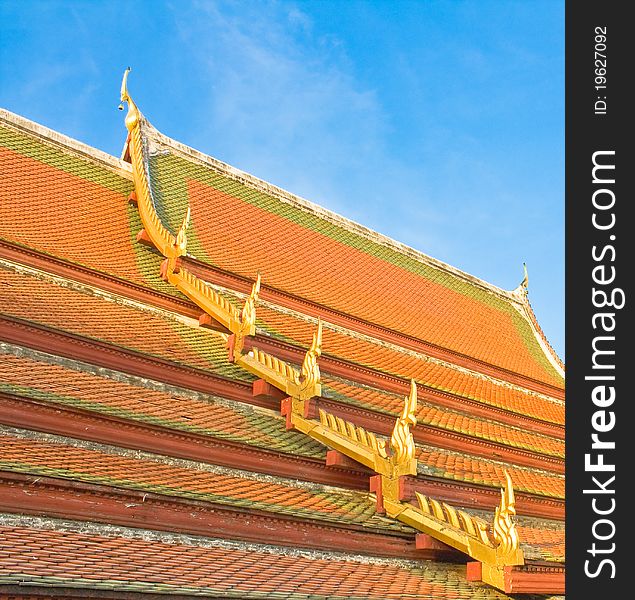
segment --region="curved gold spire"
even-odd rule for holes
[[[520,284],[521,287],[527,292],[528,292],[528,274],[527,267],[525,262],[523,262],[523,265],[524,277]]]
[[[128,130],[132,131],[139,121],[140,113],[136,105],[128,94],[127,84],[128,76],[132,68],[128,67],[125,71],[122,80],[120,96],[121,103],[119,106],[119,110],[124,110],[123,102],[128,103],[128,112],[125,119],[125,123]]]
[[[163,224],[156,211],[153,201],[147,174],[143,153],[143,143],[141,129],[141,114],[128,92],[127,83],[131,68],[127,68],[123,76],[121,90],[121,102],[128,103],[128,112],[125,119],[126,128],[129,130],[128,145],[132,167],[138,210],[147,237],[163,256],[170,259],[175,259],[185,254],[186,243],[185,230],[189,221],[189,213],[187,214],[176,238]],[[175,266],[176,261],[172,260],[171,268]],[[119,108],[123,110],[123,103]]]
[[[256,280],[252,286],[251,292],[246,301],[241,314],[241,322],[245,330],[250,332],[254,329],[256,320],[256,311],[255,306],[258,299],[261,286],[261,273],[258,271]]]
[[[519,542],[518,534],[512,516],[516,514],[515,505],[515,499],[512,481],[509,473],[505,470],[505,486],[501,491],[501,500],[500,505],[496,508],[492,528],[494,541],[497,545],[497,553],[502,556],[510,555],[516,552],[518,548]]]
[[[245,337],[251,335],[255,335],[256,315],[256,302],[258,301],[261,284],[261,273],[258,272],[256,280],[253,285],[250,293],[246,300],[241,313],[241,319],[235,336],[234,348],[234,352],[240,353],[243,350]]]
[[[527,267],[525,262],[523,262],[523,266],[524,276],[521,282],[511,293],[519,299],[523,301],[527,298],[528,292],[528,274]]]
[[[301,368],[301,389],[317,388],[321,381],[321,376],[318,364],[318,359],[321,355],[322,333],[322,322],[319,317],[317,330],[313,335],[312,343],[305,355]]]
[[[411,379],[411,386],[409,395],[404,398],[404,407],[402,413],[395,423],[390,442],[394,452],[393,457],[394,464],[404,464],[413,459],[415,455],[415,447],[413,437],[409,427],[416,425],[417,420],[415,414],[417,403],[417,387],[414,379]]]
[[[185,216],[175,238],[175,245],[180,253],[181,255],[185,255],[187,251],[187,238],[186,233],[190,223],[191,215],[190,207],[188,206]]]

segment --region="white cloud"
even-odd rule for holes
[[[422,204],[421,192],[426,188],[422,172],[393,158],[387,147],[391,132],[390,116],[383,108],[375,90],[364,87],[355,76],[353,67],[340,40],[315,34],[311,19],[296,6],[276,3],[241,4],[238,12],[232,4],[202,2],[196,5],[193,12],[184,13],[176,7],[174,12],[181,41],[194,60],[191,68],[200,70],[200,78],[210,83],[201,89],[207,99],[190,118],[201,125],[186,141],[192,145],[253,174],[428,252],[434,252],[440,242],[434,234],[434,223],[443,217],[429,205],[423,208],[430,218],[421,220],[411,218]],[[395,210],[386,216],[386,205],[392,205]]]

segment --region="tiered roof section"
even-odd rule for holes
[[[130,99],[124,82],[128,135],[122,160],[111,157],[5,111],[0,113],[0,357],[0,591],[33,597],[51,595],[149,598],[152,594],[240,598],[506,598],[509,593],[545,598],[564,592],[564,368],[544,337],[528,304],[526,280],[513,292],[501,290],[167,138],[153,128]]]

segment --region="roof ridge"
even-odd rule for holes
[[[0,107],[0,124],[38,138],[70,154],[99,164],[121,176],[132,180],[132,166],[121,159],[71,137],[58,132],[38,123]]]
[[[528,314],[531,325],[536,330],[550,354],[556,362],[559,368],[558,370],[562,372],[563,377],[564,375],[565,364],[560,357],[549,341],[546,335],[542,329],[536,317],[530,302],[528,298],[526,300],[526,310]]]
[[[531,331],[544,355],[557,373],[564,379],[565,373],[564,364],[550,344],[542,330],[536,318],[528,298],[525,296],[524,300],[518,304],[513,306],[528,323]],[[564,400],[560,401],[564,404]]]

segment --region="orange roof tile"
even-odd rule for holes
[[[395,600],[408,596],[444,600],[471,600],[478,596],[483,600],[502,600],[510,597],[483,584],[466,582],[464,566],[438,563],[373,559],[352,557],[348,559],[324,553],[286,552],[281,548],[226,542],[204,538],[193,538],[94,526],[88,531],[73,531],[70,527],[54,529],[52,525],[30,527],[26,524],[0,526],[0,584],[15,584],[141,592],[253,599],[308,600],[317,598]]]
[[[564,424],[564,403],[549,400],[539,395],[502,382],[498,383],[487,377],[471,374],[465,370],[444,365],[434,360],[426,360],[424,356],[405,350],[401,352],[397,349],[381,342],[374,343],[363,337],[345,334],[330,328],[327,323],[323,331],[323,353],[403,377],[414,378],[422,384],[508,410],[559,424]],[[274,336],[309,347],[316,325],[303,319],[267,306],[259,306],[257,312],[259,325]]]
[[[342,241],[348,237],[344,231],[323,231],[337,229],[317,219],[309,220],[300,210],[282,205],[275,214],[270,204],[264,209],[265,200],[259,205],[254,194],[247,200],[213,187],[201,171],[183,161],[167,156],[154,161],[153,177],[164,178],[164,188],[178,169],[183,169],[182,177],[189,177],[187,198],[192,210],[192,228],[211,263],[250,278],[260,269],[269,285],[449,349],[560,387],[562,382],[541,356],[528,323],[509,303],[462,282],[457,277],[438,271],[436,281],[423,274],[396,265],[387,258],[391,252],[382,248],[372,248],[378,254]],[[358,237],[359,246],[372,246]],[[226,183],[224,187],[239,187]]]
[[[271,412],[228,400],[221,400],[206,395],[174,390],[159,391],[146,381],[130,377],[129,382],[123,381],[124,375],[100,369],[99,375],[81,369],[88,366],[66,360],[60,365],[22,355],[26,352],[16,348],[17,355],[4,352],[0,345],[0,356],[4,367],[0,372],[0,391],[63,405],[107,414],[134,421],[140,421],[243,443],[266,449],[323,459],[326,452],[322,445],[308,437],[295,431],[286,431],[284,418]],[[160,384],[153,384],[157,387],[170,387]]]
[[[48,143],[41,138],[3,126],[0,120],[0,237],[5,239],[136,284],[150,287],[172,295],[177,294],[173,288],[158,277],[160,257],[139,247],[134,240],[141,226],[137,210],[128,203],[128,197],[133,185],[129,176],[118,175],[98,164],[64,151],[56,144]]]
[[[487,291],[466,279],[397,251],[289,203],[281,201],[172,154],[149,159],[158,209],[171,227],[182,215],[189,196],[194,221],[190,234],[191,252],[200,258],[249,278],[260,268],[269,284],[316,302],[553,385],[562,386],[562,379],[554,372],[534,338],[528,319],[520,316],[507,297]],[[0,126],[0,178],[4,197],[0,198],[0,236],[113,275],[175,295],[175,290],[158,278],[158,257],[131,243],[141,226],[136,211],[125,202],[132,182],[85,159],[81,159],[40,138]],[[16,199],[29,197],[29,219],[24,218],[23,204]],[[235,227],[247,226],[243,236]],[[91,235],[85,234],[89,222]]]
[[[437,406],[425,400],[425,394],[420,394],[416,416],[419,423],[441,428],[515,447],[556,456],[564,456],[564,441],[488,420],[473,417],[468,414]],[[393,415],[399,415],[403,408],[403,396],[377,389],[360,385],[323,375],[324,393],[340,401],[347,401],[368,408]]]
[[[521,316],[510,295],[423,257],[414,258],[416,253],[362,232],[362,228],[320,209],[316,210],[252,178],[236,176],[236,171],[210,161],[192,159],[192,153],[181,149],[148,126],[141,130],[149,138],[150,152],[146,159],[152,185],[153,199],[167,227],[176,230],[188,204],[192,211],[189,248],[192,254],[224,269],[248,277],[253,277],[258,270],[263,272],[268,283],[276,288],[449,349],[548,383],[561,386],[562,380],[539,345],[529,317]]]
[[[505,478],[504,473],[505,469],[510,473],[516,490],[556,498],[564,498],[565,490],[565,482],[564,477],[528,468],[517,467],[503,462],[491,461],[470,455],[433,448],[417,444],[416,453],[419,463],[419,473],[439,477],[494,487],[499,487]]]
[[[0,293],[4,313],[64,331],[80,335],[201,369],[206,369],[239,380],[250,381],[254,378],[241,369],[227,362],[226,342],[221,335],[206,329],[188,326],[159,312],[146,311],[51,283],[35,277],[0,268]]]
[[[302,484],[269,476],[251,475],[245,472],[174,459],[165,459],[156,455],[142,454],[142,458],[136,458],[140,453],[69,439],[6,428],[0,430],[0,468],[9,471],[50,476],[193,499],[308,519],[344,524],[356,524],[381,530],[406,531],[411,529],[395,521],[375,514],[375,505],[366,493],[322,486],[317,484]]]

